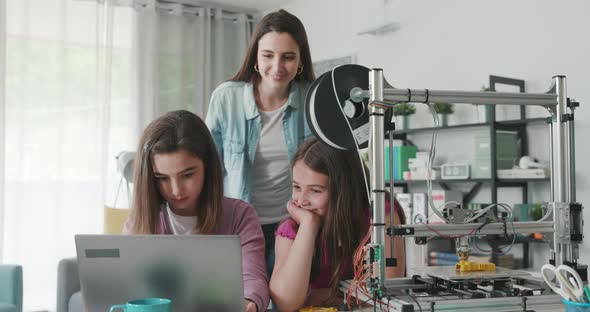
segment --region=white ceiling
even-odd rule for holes
[[[246,11],[252,13],[263,12],[269,10],[273,10],[278,8],[294,0],[175,0],[164,0],[166,1],[173,2],[171,1],[187,4],[207,6],[209,5],[224,8],[230,10],[235,10]]]

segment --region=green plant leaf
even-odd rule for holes
[[[398,103],[393,106],[392,111],[393,115],[396,116],[405,116],[414,114],[416,110],[414,106],[415,105],[413,105],[409,103]]]
[[[454,112],[453,105],[454,104],[448,103],[434,103],[433,105],[436,112],[440,114],[451,114]]]

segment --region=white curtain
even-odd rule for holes
[[[135,93],[137,105],[144,107],[147,114],[141,117],[146,121],[164,112],[179,109],[187,109],[204,118],[206,113],[210,95],[215,87],[236,73],[243,59],[252,28],[252,22],[248,15],[240,13],[229,13],[217,8],[207,8],[190,6],[177,3],[163,3],[153,0],[142,0],[135,3],[136,14],[135,29],[136,80],[137,88]]]
[[[75,256],[74,235],[81,233],[103,233],[103,206],[129,206],[124,194],[120,194],[115,205],[115,196],[120,177],[116,170],[115,156],[122,150],[134,150],[141,130],[155,115],[174,109],[188,109],[204,117],[210,93],[215,86],[236,72],[242,59],[251,30],[250,18],[243,14],[230,14],[218,9],[190,7],[174,4],[164,4],[153,1],[136,1],[134,6],[113,6],[114,0],[104,0],[97,2],[73,0],[0,0],[0,262],[23,264],[25,310],[55,310],[57,264],[60,259]]]
[[[5,102],[5,134],[0,141],[5,152],[3,161],[5,186],[1,194],[4,218],[0,219],[2,262],[23,265],[25,310],[55,310],[57,263],[61,258],[75,256],[74,235],[80,233],[102,233],[103,208],[111,178],[115,173],[114,157],[117,151],[134,145],[138,135],[128,129],[130,125],[137,129],[137,113],[131,103],[131,9],[115,14],[122,21],[127,20],[127,33],[123,23],[113,40],[110,51],[113,79],[108,87],[109,103],[105,102],[105,49],[99,46],[104,22],[103,6],[96,3],[68,0],[6,0],[6,39],[1,43],[6,45]]]

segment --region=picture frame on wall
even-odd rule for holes
[[[500,92],[525,92],[525,81],[521,79],[517,79],[493,75],[489,75],[489,87],[491,91]],[[525,106],[496,105],[491,108],[495,110],[495,120],[497,121],[521,119],[526,119]]]

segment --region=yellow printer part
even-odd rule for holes
[[[483,263],[475,262],[463,261],[459,261],[455,266],[456,271],[464,272],[479,271],[495,271],[497,266],[493,263]]]
[[[309,306],[299,309],[299,312],[335,312],[339,311],[335,308],[331,307],[320,307]]]

